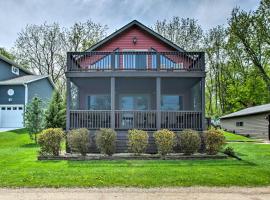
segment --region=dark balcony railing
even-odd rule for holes
[[[153,110],[141,111],[128,111],[118,110],[114,111],[115,123],[115,129],[127,130],[130,129],[156,130],[158,126],[157,125],[157,117],[158,111]],[[202,112],[196,111],[160,111],[161,121],[159,127],[172,130],[180,130],[187,129],[202,130]],[[107,111],[99,110],[101,111],[83,110],[70,110],[70,129],[79,128],[97,129],[102,128],[111,128],[111,117],[113,116],[111,111]]]
[[[166,52],[136,51],[130,52],[124,51],[126,52],[68,52],[67,57],[67,71],[116,71],[133,70],[156,71],[162,70],[169,71],[204,71],[204,52]]]

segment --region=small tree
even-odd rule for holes
[[[34,97],[31,102],[27,104],[25,113],[24,118],[25,126],[29,133],[31,139],[35,141],[37,144],[37,134],[43,129],[44,121],[43,103],[41,99],[38,97]]]
[[[54,93],[51,101],[46,112],[45,119],[45,127],[48,128],[65,128],[66,115],[66,111],[63,99],[58,91],[54,92]]]

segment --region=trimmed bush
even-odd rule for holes
[[[158,150],[159,153],[163,156],[167,155],[168,153],[172,152],[172,150],[176,143],[175,140],[176,137],[174,132],[171,131],[166,129],[161,129],[163,130],[156,131],[153,136],[154,136],[155,142],[157,146]]]
[[[189,155],[193,154],[199,150],[201,142],[200,140],[201,140],[199,135],[198,132],[190,129],[186,129],[181,132],[178,133],[178,143],[182,151],[185,155]]]
[[[88,151],[89,146],[90,148],[91,141],[89,135],[88,129],[84,128],[79,128],[81,129],[76,129],[69,131],[68,135],[67,136],[68,144],[72,152],[77,152],[81,153],[81,155],[85,156]]]
[[[63,140],[64,136],[64,131],[60,128],[50,128],[42,131],[38,138],[38,144],[40,145],[40,149],[41,148],[39,153],[42,155],[51,155],[58,156],[60,152],[61,142]]]
[[[229,156],[234,157],[236,156],[234,149],[231,147],[226,147],[224,151],[224,155],[225,154]]]
[[[138,155],[145,152],[146,149],[148,144],[148,135],[146,131],[134,129],[128,131],[128,136],[129,142],[128,140],[128,145],[131,151],[132,152]]]
[[[218,152],[222,147],[225,143],[225,138],[222,132],[218,130],[211,129],[211,130],[206,131],[206,150],[207,154],[212,155],[214,155],[218,153]]]
[[[110,156],[115,152],[116,140],[116,133],[113,129],[109,129],[103,128],[96,132],[96,144],[98,148],[101,152],[101,153],[106,154]]]

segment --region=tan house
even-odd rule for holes
[[[252,137],[256,137],[266,139],[270,139],[270,124],[269,126],[270,120],[270,104],[263,104],[265,105],[256,106],[247,108],[227,115],[221,117],[220,119],[221,127],[225,130],[231,131],[236,133],[245,135],[249,135]]]

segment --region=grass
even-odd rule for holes
[[[228,142],[232,141],[247,142],[252,142],[256,141],[256,140],[249,138],[245,137],[241,135],[236,134],[225,131],[223,131],[223,133],[225,137]]]
[[[36,157],[37,155],[38,147],[31,142],[25,130],[18,130],[16,131],[4,132],[0,133],[0,187],[102,187],[107,186],[111,187],[116,186],[132,187],[187,186],[193,186],[197,185],[204,186],[261,186],[270,185],[270,145],[251,143],[229,143],[243,160],[239,161],[234,159],[220,160],[201,160],[169,161],[137,161],[133,160],[111,161],[37,161]]]

